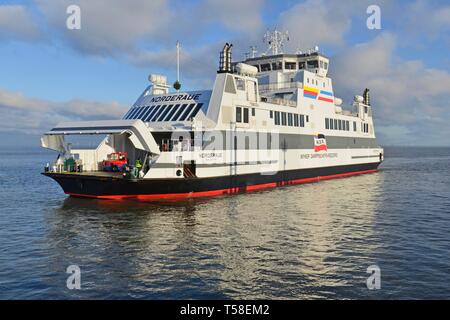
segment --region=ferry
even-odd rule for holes
[[[232,61],[232,45],[227,43],[219,54],[219,66],[212,90],[181,91],[178,77],[173,86],[168,85],[166,76],[153,74],[149,76],[150,83],[121,119],[112,120],[69,122],[60,123],[41,137],[41,146],[58,152],[58,158],[52,163],[45,166],[43,174],[55,180],[69,196],[105,199],[157,199],[198,197],[248,192],[257,190],[376,172],[384,157],[384,152],[376,140],[372,109],[368,89],[361,95],[355,95],[352,102],[345,106],[333,89],[333,82],[329,75],[330,60],[317,48],[290,54],[283,53],[282,38],[277,30],[269,35],[269,47],[266,53],[259,56],[254,52],[241,61]],[[85,135],[98,136],[100,143],[93,148],[74,148],[68,138]]]

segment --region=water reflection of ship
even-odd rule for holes
[[[255,212],[242,212],[238,213],[253,216],[244,218],[245,222],[234,219],[237,236],[224,239],[222,250],[222,263],[225,267],[221,282],[222,290],[239,293],[235,298],[314,298],[309,292],[328,291],[337,286],[344,286],[354,280],[355,267],[361,269],[361,285],[365,283],[365,268],[373,263],[371,252],[379,248],[374,235],[373,229],[376,223],[375,217],[380,197],[380,187],[383,178],[381,172],[367,176],[338,181],[329,181],[323,184],[312,184],[277,192],[276,196],[280,211],[275,211],[270,207],[274,197],[266,197],[262,194],[255,198],[244,198],[245,203],[239,203],[241,207],[255,206],[260,209]],[[229,206],[228,211],[232,214],[236,209]],[[273,294],[269,288],[276,286],[277,290]],[[249,287],[243,288],[244,283]]]
[[[365,268],[372,263],[370,253],[378,248],[373,231],[383,176],[382,172],[363,176],[242,195],[235,197],[221,197],[206,201],[194,201],[156,204],[133,201],[114,202],[114,211],[107,201],[88,201],[81,199],[68,198],[61,207],[51,212],[47,242],[54,250],[49,262],[54,270],[64,270],[70,264],[80,264],[84,271],[85,286],[93,292],[107,290],[111,297],[125,297],[127,292],[110,290],[118,287],[133,293],[132,297],[225,298],[312,298],[310,292],[327,292],[338,286],[346,285],[356,268],[361,268],[361,276],[365,278]]]
[[[170,254],[174,252],[182,252],[180,247],[186,243],[193,243],[192,235],[196,224],[195,211],[195,205],[202,202],[192,203],[193,201],[168,203],[145,203],[138,201],[90,201],[85,199],[67,198],[61,207],[51,212],[47,243],[51,245],[53,254],[50,258],[48,265],[53,266],[53,272],[59,273],[71,264],[77,264],[82,267],[84,288],[90,291],[95,296],[95,291],[102,291],[102,298],[128,297],[127,292],[110,290],[111,287],[128,288],[150,286],[159,281],[164,281],[164,277],[159,276],[173,264],[183,264],[174,260],[179,258]],[[106,297],[103,292],[110,292]]]

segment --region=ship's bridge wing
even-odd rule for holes
[[[140,120],[105,120],[103,121],[93,121],[65,122],[59,124],[41,137],[41,145],[42,147],[62,152],[66,151],[64,140],[64,135],[93,135],[116,134],[127,134],[129,139],[137,149],[145,150],[154,154],[159,154],[160,150],[154,139],[150,129]]]

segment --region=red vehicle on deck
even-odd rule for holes
[[[124,170],[128,163],[128,153],[126,152],[113,152],[115,153],[108,154],[107,159],[102,162],[103,170],[106,171],[113,171],[115,172]]]

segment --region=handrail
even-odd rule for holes
[[[267,84],[260,84],[259,87],[259,93],[263,93],[274,90],[286,89],[299,88],[303,88],[303,83],[298,81],[294,81],[296,82],[275,82]]]

